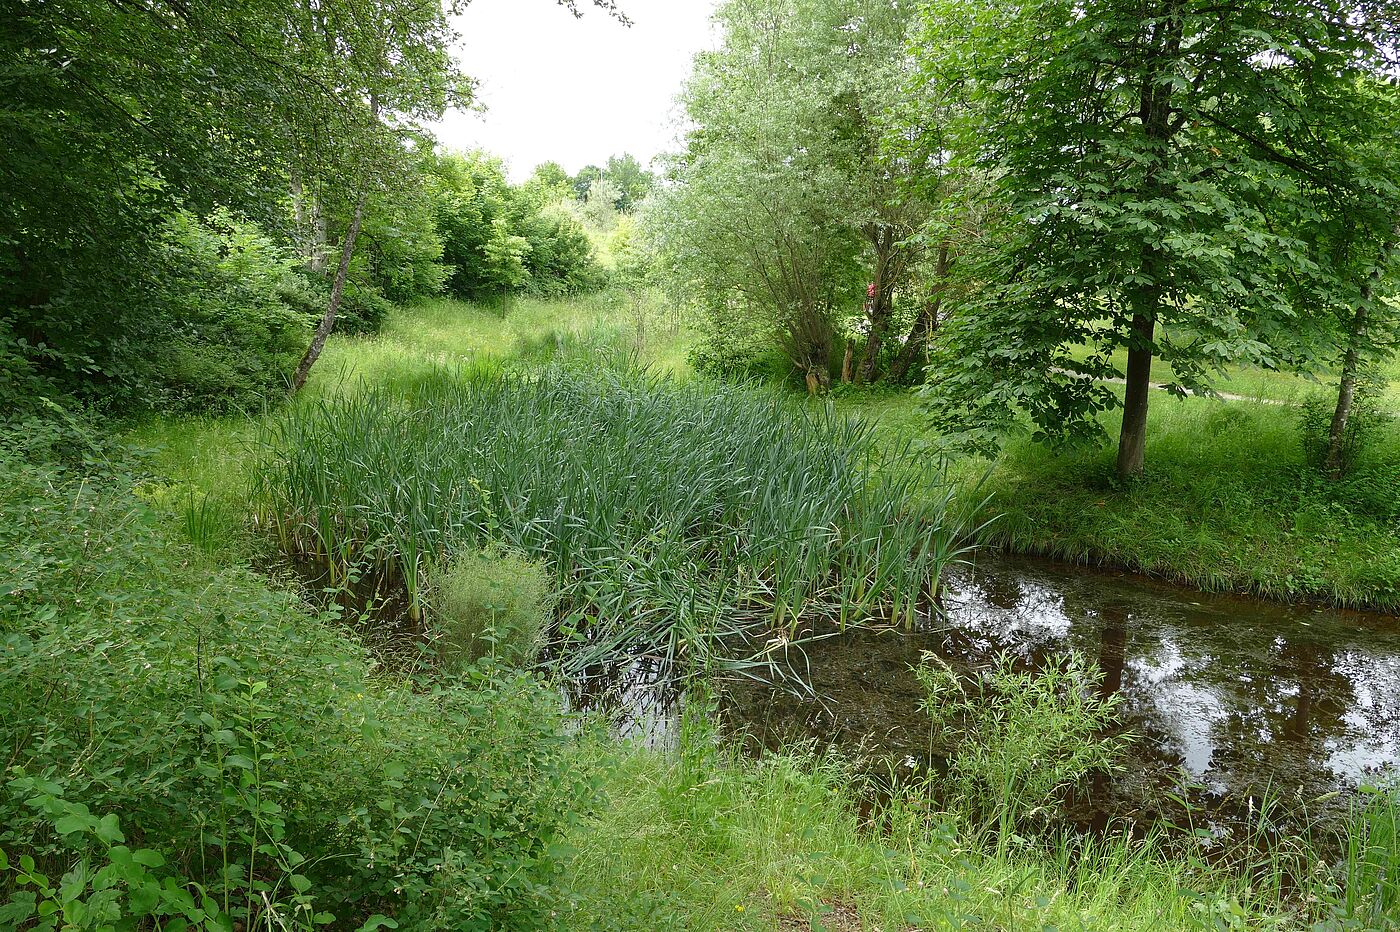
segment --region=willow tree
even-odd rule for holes
[[[859,288],[861,241],[852,224],[852,191],[846,169],[852,158],[851,140],[833,131],[830,107],[836,88],[815,57],[803,54],[802,39],[810,35],[811,19],[825,5],[815,0],[739,0],[722,5],[716,15],[725,39],[717,51],[700,53],[681,101],[691,126],[684,151],[672,161],[667,184],[647,214],[648,233],[661,253],[675,289],[693,298],[710,317],[712,332],[724,337],[741,330],[778,341],[814,393],[829,385],[829,366],[837,315]]]
[[[938,420],[984,442],[1024,411],[1045,440],[1058,441],[1099,436],[1098,412],[1122,405],[1117,465],[1120,476],[1143,470],[1153,362],[1169,362],[1177,375],[1175,390],[1209,391],[1210,375],[1228,363],[1274,364],[1276,337],[1300,326],[1301,310],[1290,301],[1290,282],[1316,265],[1293,223],[1274,221],[1304,211],[1310,192],[1334,192],[1352,183],[1320,126],[1333,119],[1334,91],[1386,71],[1387,40],[1397,21],[1393,0],[1369,2],[1265,0],[1097,0],[1032,0],[1012,5],[980,0],[942,0],[928,4],[915,50],[929,79],[962,89],[972,106],[956,145],[960,158],[994,176],[1006,218],[969,274],[978,282],[977,298],[946,327],[928,399]],[[1118,372],[1110,357],[1126,349],[1127,369]],[[1106,379],[1127,382],[1121,402]]]

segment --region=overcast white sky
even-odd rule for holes
[[[458,57],[465,71],[479,80],[478,99],[487,112],[449,113],[437,127],[438,140],[448,148],[480,147],[506,158],[513,180],[523,180],[540,161],[557,160],[572,174],[588,163],[603,164],[609,155],[630,152],[645,164],[659,152],[673,148],[673,101],[689,73],[692,54],[713,44],[709,20],[717,0],[619,0],[633,26],[624,27],[584,0],[578,0],[585,17],[577,21],[553,0],[474,0],[454,22],[461,35]]]

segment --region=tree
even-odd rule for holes
[[[1400,148],[1400,90],[1395,83],[1363,80],[1338,89],[1332,99],[1331,118],[1318,130],[1325,133],[1338,156],[1332,170],[1346,173],[1350,182],[1314,192],[1299,220],[1299,237],[1312,246],[1315,274],[1298,279],[1296,302],[1320,309],[1292,345],[1297,358],[1289,362],[1296,368],[1312,371],[1334,363],[1337,375],[1337,393],[1319,466],[1332,480],[1340,479],[1345,471],[1352,410],[1364,375],[1400,347],[1400,308],[1391,299],[1400,280],[1397,247],[1400,243],[1400,167],[1394,155]]]
[[[602,231],[610,231],[616,223],[618,214],[616,205],[621,196],[619,189],[605,176],[591,182],[583,206],[583,214],[594,227]]]
[[[422,124],[469,96],[470,89],[450,59],[449,7],[415,0],[296,0],[106,2],[0,0],[0,85],[6,89],[0,160],[0,380],[16,373],[62,391],[138,400],[149,394],[139,382],[147,334],[180,327],[155,295],[166,218],[182,209],[203,217],[220,206],[298,243],[301,254],[317,269],[330,258],[334,233],[348,274],[359,229],[354,217],[376,217],[375,203],[413,171],[412,150],[423,146]],[[620,17],[612,0],[595,0],[594,5]],[[334,322],[333,300],[321,318]]]
[[[1060,441],[1099,436],[1096,414],[1121,403],[1103,379],[1126,378],[1117,467],[1123,477],[1143,469],[1153,360],[1169,362],[1178,374],[1177,390],[1209,391],[1209,373],[1230,362],[1277,363],[1273,345],[1299,326],[1300,311],[1287,298],[1292,276],[1312,273],[1314,263],[1289,218],[1306,207],[1309,190],[1336,192],[1353,183],[1321,129],[1330,118],[1338,90],[1385,69],[1386,37],[1397,21],[1395,3],[1243,1],[1226,4],[1205,0],[1035,0],[1015,5],[949,0],[928,5],[915,50],[929,79],[964,91],[973,106],[955,142],[961,160],[993,177],[1006,215],[976,265],[963,271],[978,284],[977,299],[944,328],[938,378],[927,394],[936,418],[976,441],[986,441],[1019,410],[1028,413],[1043,440]],[[1127,350],[1127,370],[1116,372],[1109,357],[1118,349]]]
[[[618,212],[628,214],[633,213],[653,187],[655,180],[651,172],[641,166],[634,156],[626,153],[620,156],[610,156],[602,174],[616,190],[615,206]]]
[[[543,199],[548,201],[561,200],[575,197],[572,179],[558,162],[548,161],[536,166],[526,186],[538,191]]]
[[[603,168],[590,164],[581,169],[575,177],[572,182],[576,199],[582,202],[586,202],[592,185],[604,176]]]
[[[814,394],[827,388],[836,318],[859,288],[861,242],[850,221],[852,197],[846,167],[852,162],[850,139],[833,132],[829,114],[833,85],[811,61],[796,54],[808,28],[808,16],[823,9],[815,0],[724,3],[715,15],[726,35],[721,49],[700,54],[682,99],[691,125],[684,152],[671,163],[668,188],[655,197],[646,221],[673,290],[700,304],[718,340],[730,332],[764,331],[784,349]]]
[[[443,259],[452,268],[447,282],[448,291],[467,300],[482,300],[520,291],[550,294],[576,293],[596,286],[601,274],[589,240],[579,223],[557,204],[552,191],[533,180],[517,188],[509,185],[502,161],[479,151],[434,157],[428,187],[434,204],[437,225],[444,244]]]

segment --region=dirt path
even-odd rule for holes
[[[1196,397],[1215,398],[1228,401],[1250,402],[1274,405],[1294,405],[1295,403],[1278,399],[1255,396],[1242,395],[1223,392],[1199,392],[1187,390],[1187,394]],[[1093,377],[1061,368],[1056,368],[1052,371],[1075,378],[1088,379]],[[1105,384],[1126,385],[1126,379],[1120,378],[1094,379]],[[1169,383],[1150,383],[1151,388],[1161,391],[1169,391]]]

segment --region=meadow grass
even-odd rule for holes
[[[1213,374],[1212,385],[1217,392],[1257,401],[1295,404],[1314,394],[1330,394],[1335,399],[1337,374],[1333,371],[1323,371],[1314,375],[1298,372],[1243,365],[1231,365]],[[1382,408],[1400,415],[1400,358],[1393,358],[1380,364],[1375,372],[1386,384],[1377,400]],[[1157,359],[1154,363],[1152,378],[1155,383],[1171,383],[1177,379],[1176,372],[1169,363]],[[1127,370],[1127,349],[1119,349],[1109,356],[1110,364],[1121,374]],[[1077,347],[1073,352],[1074,357],[1082,360],[1089,355],[1088,347]]]
[[[1284,853],[1263,851],[1252,871],[1234,872],[1149,842],[1050,835],[1020,841],[966,815],[938,812],[919,794],[896,795],[873,819],[851,764],[799,751],[748,761],[718,744],[702,725],[674,753],[583,740],[576,747],[605,794],[570,828],[564,925],[580,929],[857,929],[959,928],[1164,929],[1393,927],[1400,863],[1395,796],[1374,793],[1357,812],[1340,856],[1300,888],[1283,889]],[[357,507],[326,515],[328,522],[381,519],[377,532],[400,532],[403,518],[445,489],[472,541],[513,522],[516,541],[549,539],[538,513],[507,515],[488,485],[492,470],[543,480],[549,462],[601,467],[606,457],[578,460],[580,439],[634,456],[612,470],[629,480],[644,466],[655,480],[674,465],[688,478],[662,490],[670,511],[652,512],[655,537],[640,537],[618,509],[601,508],[603,531],[626,530],[627,549],[600,563],[606,583],[582,595],[614,597],[618,613],[648,608],[635,594],[675,596],[673,562],[681,518],[705,512],[693,485],[694,436],[718,398],[690,385],[697,403],[672,420],[636,418],[648,397],[624,389],[611,400],[536,409],[550,431],[541,445],[521,405],[499,406],[474,424],[438,374],[460,363],[492,384],[551,366],[539,390],[560,389],[554,374],[619,353],[662,372],[684,372],[685,333],[652,325],[639,342],[623,301],[520,302],[502,318],[492,309],[438,301],[395,313],[380,338],[333,338],[307,392],[273,418],[310,427],[330,409],[374,420],[378,459],[359,464],[324,448],[323,476],[381,485]],[[1080,559],[1110,559],[1209,587],[1375,602],[1396,549],[1383,472],[1355,479],[1346,492],[1305,482],[1294,413],[1284,407],[1154,397],[1147,477],[1127,488],[1111,480],[1111,450],[1056,454],[1020,441],[1010,444],[988,482],[1003,520],[989,539]],[[155,421],[128,433],[139,445],[164,447],[153,462],[165,478],[142,488],[170,505],[188,537],[213,554],[239,560],[234,543],[248,531],[228,517],[248,514],[249,475],[261,460],[267,417]],[[836,398],[832,430],[888,446],[932,441],[915,400],[906,393],[859,393]],[[829,481],[840,470],[827,458],[755,461],[746,446],[773,440],[746,435],[719,458],[782,484],[784,462]],[[591,515],[593,487],[555,468],[549,487],[572,489],[574,505],[552,514]],[[768,397],[788,420],[833,418],[825,403]],[[437,469],[428,483],[394,482],[425,462]],[[1366,469],[1400,460],[1393,435]],[[620,503],[641,491],[615,485],[598,491]],[[322,520],[282,530],[314,541]],[[599,417],[632,427],[599,439]],[[327,482],[320,503],[341,501],[344,491]],[[979,476],[988,464],[964,460],[960,475]],[[853,412],[869,424],[834,426]],[[779,601],[767,592],[761,608],[773,613]]]
[[[1313,600],[1349,607],[1397,610],[1400,598],[1400,423],[1383,423],[1372,446],[1352,476],[1340,482],[1328,482],[1306,462],[1297,407],[1199,398],[1179,399],[1161,391],[1152,396],[1145,475],[1126,484],[1115,477],[1113,444],[1058,452],[1019,436],[1009,438],[995,462],[966,457],[954,467],[972,498],[987,498],[987,513],[996,516],[983,533],[982,542],[1016,552],[1040,554],[1077,562],[1117,565],[1213,591],[1234,591],[1285,600]],[[935,442],[914,393],[850,395],[837,406],[874,419],[883,435],[902,442],[917,436]],[[1107,437],[1116,437],[1119,415],[1110,413],[1101,418]]]
[[[836,930],[968,929],[1150,930],[1308,927],[1307,917],[1276,889],[1263,891],[1241,876],[1172,857],[1155,841],[1135,841],[1128,833],[1097,837],[1062,835],[1032,841],[995,836],[973,820],[932,808],[919,792],[900,792],[873,811],[861,805],[849,764],[799,750],[748,761],[712,745],[672,755],[637,747],[612,752],[602,787],[605,801],[570,840],[578,851],[570,870],[571,928],[681,930],[817,929]]]

